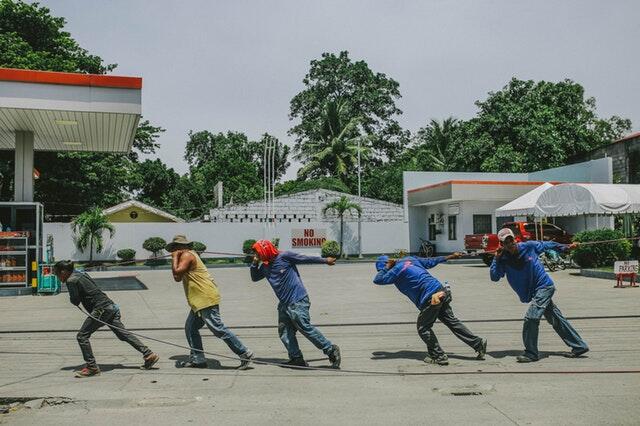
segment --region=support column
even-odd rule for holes
[[[14,201],[19,202],[32,202],[34,197],[33,182],[34,141],[34,134],[30,131],[15,131],[15,162],[14,185]]]

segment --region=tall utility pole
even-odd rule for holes
[[[361,139],[362,138],[358,137],[358,165],[357,169],[358,173],[358,197],[361,197]],[[361,258],[363,257],[362,252],[361,223],[361,215],[359,212],[358,217],[358,257]]]
[[[268,240],[271,236],[270,228],[275,227],[275,221],[273,209],[274,190],[275,170],[275,161],[276,141],[271,138],[266,138],[265,141],[263,157],[263,182],[264,204],[264,216],[265,220],[264,233],[264,238]]]

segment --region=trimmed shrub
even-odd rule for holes
[[[127,249],[122,249],[117,251],[117,257],[123,260],[124,261],[130,261],[134,259],[135,259],[136,252],[134,249],[126,248]]]
[[[583,246],[578,246],[573,252],[573,259],[581,268],[587,268],[605,266],[611,266],[615,261],[627,259],[631,253],[632,245],[629,240],[621,240],[621,241]],[[605,241],[624,238],[624,234],[620,231],[607,229],[598,229],[579,232],[574,237],[574,241],[579,242]]]
[[[253,244],[255,244],[256,240],[254,239],[248,239],[243,242],[242,251],[242,252],[247,255],[244,257],[244,262],[247,263],[251,263],[253,259],[253,252],[252,248]]]
[[[151,252],[153,257],[157,258],[164,249],[166,245],[166,241],[159,237],[151,237],[143,242],[143,248],[146,250]],[[151,266],[164,263],[162,259],[149,259],[144,263]]]
[[[243,242],[242,251],[245,254],[251,254],[253,253],[252,248],[253,244],[255,244],[256,240],[254,239],[248,239]]]
[[[340,247],[338,242],[333,240],[326,240],[321,247],[321,257],[333,257],[337,258],[340,253]]]
[[[194,241],[192,245],[193,250],[200,254],[205,251],[206,251],[207,247],[206,245],[201,242],[197,241]]]

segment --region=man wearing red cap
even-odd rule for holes
[[[524,319],[523,330],[524,354],[517,357],[517,362],[536,362],[539,358],[538,343],[539,320],[544,316],[564,342],[571,348],[571,352],[565,356],[577,358],[589,351],[587,344],[566,319],[552,300],[555,289],[554,283],[546,272],[538,257],[543,252],[550,249],[563,251],[575,248],[578,244],[565,245],[550,241],[543,242],[537,241],[530,241],[517,243],[513,231],[508,228],[502,228],[498,234],[500,244],[490,268],[490,277],[492,281],[498,281],[506,275],[508,282],[523,303],[530,303]]]
[[[279,300],[278,309],[278,330],[280,338],[288,352],[290,360],[287,364],[292,366],[301,367],[308,366],[299,347],[295,332],[300,331],[307,339],[326,354],[334,368],[339,368],[341,359],[339,347],[331,343],[316,327],[311,324],[309,309],[310,305],[309,297],[300,277],[296,264],[321,264],[334,265],[336,260],[333,256],[327,258],[308,256],[287,251],[279,252],[269,240],[259,240],[252,247],[255,254],[254,259],[250,268],[251,277],[254,282],[266,278]]]

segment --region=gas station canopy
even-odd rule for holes
[[[141,113],[141,95],[142,79],[137,77],[127,77],[38,71],[0,68],[0,149],[16,149],[18,137],[17,132],[27,132],[33,134],[33,150],[52,151],[80,151],[125,153],[130,150]]]
[[[0,68],[0,149],[15,150],[14,202],[33,202],[33,151],[76,151],[126,153],[130,151],[141,114],[141,96],[142,78],[130,77],[53,72]]]

